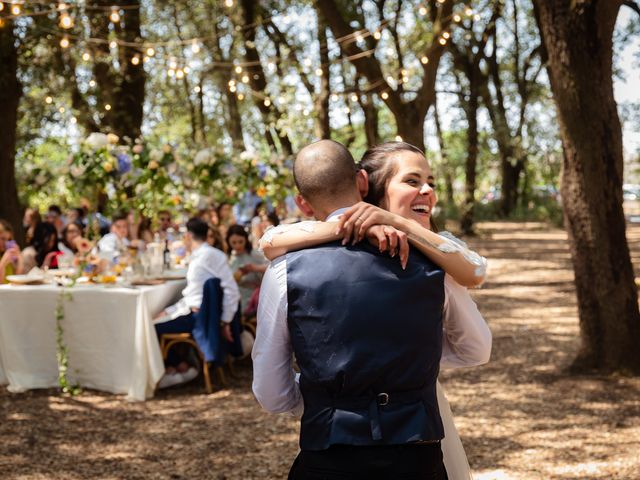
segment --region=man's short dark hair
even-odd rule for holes
[[[60,207],[58,205],[54,204],[53,204],[48,207],[48,212],[50,213],[54,213],[60,216],[62,215],[62,211]]]
[[[119,212],[113,215],[111,220],[113,225],[115,223],[118,221],[123,220],[127,221],[127,216],[128,216],[126,212]]]
[[[332,140],[320,140],[302,149],[295,158],[293,171],[295,184],[303,198],[311,202],[321,199],[349,193],[356,188],[355,180],[357,169],[356,163],[348,149],[341,144]]]
[[[208,224],[204,221],[197,217],[190,218],[186,224],[187,231],[191,233],[194,239],[198,241],[206,241],[207,237],[208,228]]]

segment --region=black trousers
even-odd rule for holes
[[[289,474],[289,480],[374,480],[405,480],[446,480],[447,476],[443,461],[442,451],[440,443],[432,444],[415,444],[376,446],[333,445],[329,449],[320,451],[301,451],[295,460]]]

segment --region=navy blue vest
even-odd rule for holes
[[[397,257],[392,259],[364,242],[354,247],[344,247],[336,243],[287,254],[288,326],[296,359],[301,371],[300,385],[304,401],[304,412],[301,423],[300,445],[303,450],[323,450],[334,444],[365,445],[385,445],[443,439],[444,433],[437,403],[436,386],[442,349],[442,312],[444,301],[444,272],[418,252],[412,251],[407,268],[404,272]]]

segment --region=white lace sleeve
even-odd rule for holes
[[[267,244],[272,245],[274,236],[287,232],[299,230],[309,233],[314,232],[317,224],[322,222],[310,220],[311,221],[304,221],[292,224],[284,224],[267,228],[260,240],[260,245]],[[260,249],[261,253],[262,249]]]
[[[475,271],[475,275],[479,277],[486,277],[487,260],[476,252],[469,249],[466,243],[456,237],[451,233],[447,231],[442,231],[437,234],[446,241],[436,247],[444,253],[451,253],[460,252],[467,261],[476,267]]]

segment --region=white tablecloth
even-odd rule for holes
[[[65,300],[65,317],[62,322],[69,363],[68,377],[72,384],[76,382],[85,387],[116,393],[126,393],[129,400],[144,400],[153,396],[154,388],[164,372],[163,360],[151,319],[165,307],[178,299],[185,281],[169,281],[162,285],[128,288],[86,285],[78,285],[68,290],[73,298]],[[7,384],[10,391],[17,392],[29,389],[54,387],[58,385],[57,376],[55,310],[61,289],[53,286],[6,286],[0,286],[0,384]]]

